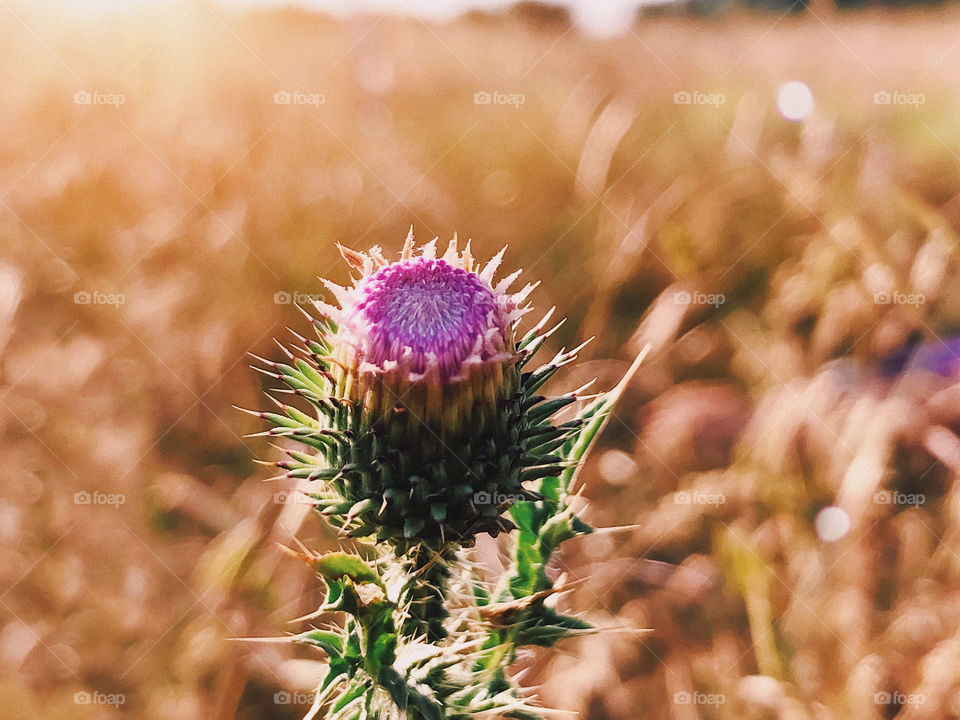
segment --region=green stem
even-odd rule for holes
[[[445,603],[450,572],[449,565],[455,558],[455,549],[448,544],[432,548],[424,542],[397,558],[404,569],[406,580],[402,595],[410,615],[400,624],[399,633],[408,637],[425,636],[428,642],[435,643],[445,638],[447,634],[443,624],[449,614]]]

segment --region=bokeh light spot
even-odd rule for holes
[[[846,511],[836,506],[829,506],[822,509],[817,515],[814,521],[814,527],[817,534],[821,539],[830,542],[835,542],[843,538],[849,531],[851,524],[850,518]]]
[[[805,119],[812,111],[814,107],[814,99],[810,88],[801,81],[791,81],[780,86],[777,95],[777,102],[780,113],[788,120],[797,121]]]

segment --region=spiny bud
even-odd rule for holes
[[[533,285],[509,292],[519,273],[495,282],[503,250],[480,269],[468,247],[461,252],[455,238],[440,258],[434,240],[416,253],[411,232],[397,262],[388,262],[376,246],[366,253],[341,248],[342,256],[360,274],[348,288],[324,281],[339,304],[315,303],[324,318],[316,322],[320,342],[307,341],[308,358],[291,365],[276,365],[276,375],[317,408],[316,419],[286,408],[284,415],[263,415],[278,426],[273,433],[291,437],[318,450],[318,460],[297,452],[281,465],[291,476],[322,480],[322,489],[314,496],[325,515],[356,537],[372,535],[405,549],[424,541],[470,544],[479,532],[495,534],[514,527],[502,514],[517,501],[537,498],[522,483],[559,473],[559,458],[551,453],[574,429],[549,423],[553,413],[574,400],[573,395],[547,401],[534,393],[570,355],[561,355],[535,373],[522,373],[522,366],[544,339],[535,333],[518,343],[515,333],[519,319],[530,309],[523,304]]]

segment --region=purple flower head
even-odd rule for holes
[[[364,416],[374,424],[408,422],[412,432],[418,420],[442,428],[442,435],[475,425],[502,400],[514,394],[519,377],[513,366],[519,360],[514,341],[515,324],[530,308],[523,302],[534,286],[528,285],[516,293],[508,291],[520,272],[494,282],[503,251],[481,267],[472,256],[469,244],[461,251],[455,237],[440,258],[434,240],[415,251],[411,233],[397,261],[389,262],[377,246],[365,253],[340,248],[345,259],[360,275],[348,288],[324,281],[340,305],[316,303],[335,328],[328,340],[338,382],[338,393],[362,407]]]
[[[385,266],[363,280],[359,288],[362,298],[355,307],[369,326],[368,362],[381,367],[388,361],[399,362],[408,353],[409,370],[416,373],[424,373],[433,358],[438,365],[441,376],[445,379],[457,375],[464,360],[474,352],[487,331],[495,328],[502,335],[507,329],[498,325],[496,297],[490,285],[475,274],[454,266],[441,259],[428,259],[422,256]]]

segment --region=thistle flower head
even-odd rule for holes
[[[520,272],[495,281],[503,251],[481,267],[474,261],[469,244],[461,251],[455,237],[441,258],[437,256],[435,240],[416,252],[411,232],[396,262],[388,262],[377,246],[364,253],[340,247],[343,256],[358,275],[348,287],[324,281],[338,304],[315,303],[324,317],[315,322],[321,342],[306,341],[310,363],[297,358],[295,366],[277,366],[276,376],[317,408],[315,419],[287,405],[283,416],[268,416],[278,427],[272,433],[289,436],[319,451],[316,457],[297,452],[281,464],[292,476],[318,480],[317,504],[328,517],[356,536],[375,535],[406,550],[422,542],[432,546],[451,540],[469,545],[479,532],[497,533],[515,526],[502,514],[516,502],[539,497],[522,484],[559,473],[559,458],[553,453],[575,429],[576,423],[554,428],[550,420],[554,412],[574,401],[573,394],[549,400],[534,393],[574,353],[562,354],[535,373],[523,373],[523,366],[544,338],[536,331],[518,342],[515,333],[519,320],[531,308],[523,304],[533,285],[509,292]]]
[[[397,262],[389,263],[376,246],[367,254],[341,248],[343,255],[360,276],[350,288],[323,281],[337,299],[340,307],[318,302],[318,307],[337,327],[328,339],[342,376],[344,394],[363,406],[370,424],[384,430],[386,425],[405,425],[407,429],[389,428],[392,435],[423,433],[422,424],[443,439],[453,439],[467,424],[487,424],[498,403],[517,389],[509,369],[517,360],[513,332],[518,319],[526,312],[520,305],[533,286],[512,294],[507,291],[519,273],[492,285],[502,252],[480,269],[476,268],[469,246],[460,253],[455,237],[442,257],[437,257],[435,240],[416,253],[411,233]]]
[[[363,280],[349,299],[356,304],[349,308],[349,317],[341,326],[345,332],[348,328],[364,360],[374,370],[402,364],[413,374],[427,375],[429,371],[444,382],[460,374],[464,361],[479,362],[503,354],[506,350],[509,330],[505,316],[509,299],[502,296],[498,298],[489,284],[476,275],[441,259],[431,259],[421,256],[385,266]]]

